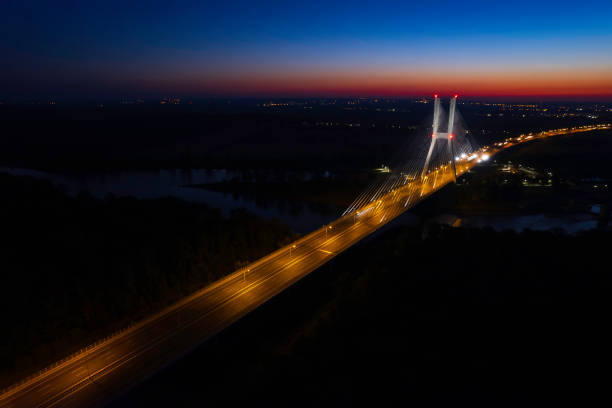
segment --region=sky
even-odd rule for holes
[[[212,96],[235,97],[293,97],[408,96],[458,93],[471,96],[612,100],[612,0],[554,1],[382,1],[213,1],[60,1],[1,0],[0,11],[0,98]]]

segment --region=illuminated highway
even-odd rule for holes
[[[401,186],[343,216],[330,224],[307,235],[289,245],[270,254],[199,291],[155,315],[98,344],[94,345],[44,372],[6,390],[0,396],[0,407],[41,407],[64,406],[72,407],[102,405],[184,355],[221,330],[373,232],[447,184],[455,180],[450,163],[419,177],[405,177]],[[514,145],[528,141],[557,135],[610,128],[610,124],[594,126],[554,130],[512,138],[456,159],[456,171],[458,176],[500,151]]]

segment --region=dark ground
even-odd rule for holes
[[[372,404],[374,399],[387,404],[444,405],[462,403],[502,406],[547,406],[608,400],[606,368],[612,361],[605,321],[611,306],[608,249],[612,243],[612,232],[603,229],[570,236],[557,232],[495,232],[491,230],[429,228],[426,240],[421,226],[415,228],[398,226],[376,235],[343,254],[156,377],[117,401],[113,406],[163,406],[177,403],[182,406],[224,406],[244,403],[259,405],[347,405]],[[560,174],[554,187],[547,188],[545,204],[561,202],[569,193],[564,184],[586,176],[610,177],[605,165],[594,166],[590,159],[603,159],[612,148],[608,132],[593,133],[527,144],[496,160],[520,160]],[[477,201],[490,210],[498,202],[511,201],[515,211],[532,193],[510,188],[490,194],[491,175],[486,171],[472,176],[472,185],[450,186],[412,211],[425,218],[460,208],[466,195],[482,194]],[[541,153],[544,165],[529,161]],[[543,147],[552,142],[551,154]],[[574,187],[572,194],[585,195]],[[568,166],[565,154],[572,158]],[[581,146],[587,155],[578,153]]]
[[[5,328],[0,339],[0,380],[4,385],[36,369],[63,357],[151,313],[291,241],[296,237],[288,227],[277,221],[264,220],[244,211],[235,211],[224,217],[219,210],[203,205],[170,198],[150,200],[109,197],[97,200],[84,192],[73,198],[47,181],[0,173],[3,198],[0,202],[0,224],[6,239],[0,250],[0,316]]]
[[[569,237],[554,232],[517,234],[487,230],[431,230],[424,241],[421,226],[392,228],[355,247],[208,342],[198,350],[116,402],[116,406],[223,406],[238,402],[291,401],[334,401],[353,405],[368,399],[386,399],[430,405],[463,401],[509,405],[561,404],[571,398],[581,402],[600,396],[608,381],[599,372],[610,364],[606,326],[610,287],[608,249],[612,241],[611,232],[602,230]],[[134,315],[129,311],[146,312],[279,245],[290,231],[241,213],[227,220],[211,209],[174,200],[93,199],[85,194],[72,199],[48,184],[3,177],[3,228],[12,245],[3,247],[3,308],[10,332],[0,348],[4,366],[14,371],[66,350],[55,343],[58,331],[75,340]],[[345,171],[370,169],[385,163],[412,132],[420,132],[430,105],[405,104],[396,112],[349,111],[336,107],[305,113],[301,107],[277,112],[250,109],[218,109],[165,106],[121,107],[110,109],[0,108],[0,130],[11,137],[0,138],[0,164],[78,172],[104,169],[177,167],[310,169]],[[561,156],[549,155],[539,141],[519,148],[513,160],[543,158],[539,163],[553,169],[565,183],[576,177],[612,177],[606,166],[611,146],[606,136],[576,135],[550,150]],[[491,108],[462,107],[466,122],[485,142],[514,133],[584,124],[584,118],[487,117]],[[415,212],[428,217],[455,207],[462,194],[452,188]],[[228,227],[235,231],[220,241],[220,232]],[[330,127],[316,124],[326,120],[341,123]],[[568,163],[585,171],[563,170]],[[357,121],[378,126],[347,126]],[[101,275],[106,283],[96,292]],[[263,230],[270,234],[262,238],[256,233]],[[248,260],[236,254],[253,254]]]
[[[607,381],[606,368],[611,362],[610,337],[606,325],[611,304],[607,248],[612,244],[612,233],[596,231],[573,237],[547,233],[496,233],[491,230],[443,230],[424,241],[419,228],[398,227],[347,251],[165,371],[116,402],[112,407],[156,406],[225,406],[243,403],[265,406],[271,402],[298,405],[354,405],[372,400],[387,400],[404,405],[415,403],[433,405],[465,403],[501,406],[539,406],[558,405],[571,401],[584,403],[606,397]]]
[[[605,131],[595,131],[582,134],[556,136],[549,139],[532,141],[500,153],[494,158],[500,162],[511,161],[545,170],[553,170],[559,177],[575,182],[583,178],[612,177],[612,171],[609,164],[612,151],[612,130]]]
[[[161,105],[157,104],[131,105],[107,104],[102,108],[88,106],[0,105],[0,165],[70,172],[126,169],[185,168],[253,168],[325,170],[369,169],[389,163],[400,147],[431,126],[432,105],[403,100],[392,100],[349,105],[349,101],[340,99],[336,105],[322,105],[316,101],[302,101],[301,105],[272,108],[260,107],[262,101],[195,101],[193,105]],[[562,107],[551,105],[546,112],[515,110],[509,111],[498,107],[460,103],[459,110],[476,142],[486,144],[518,133],[609,121],[612,113],[595,111],[598,106],[591,105],[566,117],[550,116]],[[590,113],[599,115],[597,120],[586,118]]]

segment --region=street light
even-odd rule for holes
[[[290,248],[290,258],[292,255],[292,249],[295,249],[296,247],[296,245],[292,245]]]
[[[251,271],[250,270],[250,269],[243,268],[243,281],[246,281],[246,273]]]
[[[329,226],[325,228],[326,238],[325,238],[327,241],[328,237],[328,230],[331,230],[332,228],[331,224],[330,226]]]

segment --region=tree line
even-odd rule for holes
[[[84,192],[74,197],[49,182],[28,177],[0,174],[3,198],[0,202],[0,222],[5,240],[0,249],[0,296],[3,331],[0,342],[0,371],[7,375],[24,371],[61,357],[69,352],[128,324],[233,271],[239,266],[254,260],[289,242],[295,237],[290,228],[275,220],[264,220],[243,210],[232,211],[227,217],[218,210],[202,204],[167,198],[147,200],[109,196],[99,200]]]

